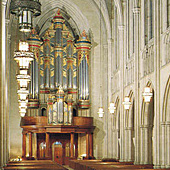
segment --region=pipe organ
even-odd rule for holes
[[[72,125],[73,114],[74,116],[78,116],[78,111],[84,110],[88,110],[90,106],[89,97],[89,60],[91,45],[91,43],[85,31],[81,34],[79,39],[75,43],[73,34],[71,30],[69,30],[62,15],[58,9],[58,11],[51,21],[51,25],[44,33],[40,38],[34,29],[33,29],[28,39],[30,49],[34,54],[35,58],[32,62],[29,72],[31,77],[31,81],[29,89],[29,93],[27,114],[26,116],[48,116],[48,124],[57,125]]]

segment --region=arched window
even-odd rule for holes
[[[119,67],[119,63],[118,50],[119,44],[117,43],[119,43],[118,39],[119,41],[118,34],[118,21],[117,8],[114,3],[114,9],[113,7],[114,12],[113,10],[114,14],[114,21],[113,26],[114,24],[114,28],[113,31],[114,29],[113,35],[114,33],[114,64],[115,62],[114,68],[116,71]]]
[[[134,24],[133,9],[133,1],[128,1],[127,5],[127,9],[128,13],[127,11],[128,17],[128,34],[129,38],[128,36],[129,44],[128,42],[129,46],[129,55],[127,56],[131,57],[134,52]]]
[[[149,41],[150,40],[153,38],[154,34],[154,4],[153,0],[145,0],[144,9],[144,11],[145,15],[144,13],[145,25],[145,29],[144,27],[145,31],[145,43],[146,45]]]

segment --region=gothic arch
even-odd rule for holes
[[[170,117],[170,112],[168,112],[167,108],[168,110],[168,103],[170,95],[170,75],[166,84],[165,92],[164,93],[163,104],[163,108],[162,112],[163,114],[162,115],[161,122],[164,122],[169,121]]]
[[[79,8],[68,0],[63,1],[59,1],[51,0],[50,3],[47,1],[43,2],[42,10],[42,14],[39,17],[35,18],[35,23],[41,28],[43,25],[43,29],[41,29],[41,33],[48,27],[48,23],[47,26],[45,22],[49,22],[50,17],[51,19],[55,12],[56,14],[57,9],[59,8],[64,12],[61,14],[65,14],[66,15],[64,16],[68,18],[65,18],[71,26],[71,27],[75,28],[77,33],[81,33],[84,30],[86,30],[87,33],[89,29],[89,24],[87,19],[82,13]]]
[[[119,159],[120,157],[120,100],[118,96],[116,99],[115,105],[116,109],[115,115],[116,123],[116,124],[114,132],[114,133],[113,137],[114,135],[113,142],[114,140],[114,145],[113,149],[115,150],[114,154],[114,158]]]
[[[162,139],[161,144],[162,153],[161,158],[162,156],[162,161],[161,166],[167,168],[169,168],[170,160],[169,161],[170,153],[170,146],[169,148],[170,137],[169,133],[170,127],[170,111],[168,110],[170,105],[170,75],[169,77],[166,84],[163,100],[163,105],[161,119],[161,132],[162,130],[161,139]]]
[[[120,131],[120,108],[119,97],[117,97],[116,100],[115,104],[116,110],[115,114],[116,116],[116,129],[119,129]]]

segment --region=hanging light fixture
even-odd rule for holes
[[[20,88],[28,88],[28,84],[30,80],[30,76],[28,75],[19,74],[18,76],[17,74],[17,80],[19,83]]]
[[[109,110],[111,114],[115,114],[114,113],[116,109],[115,105],[112,101],[112,103],[110,103],[109,108]]]
[[[151,87],[148,87],[148,86],[144,88],[143,96],[144,98],[144,102],[148,103],[147,102],[149,103],[153,95]]]
[[[10,11],[13,15],[14,14],[18,16],[19,27],[19,30],[23,32],[30,32],[32,28],[32,21],[33,17],[39,16],[41,13],[41,5],[39,1],[40,0],[11,0],[10,7]]]
[[[129,109],[132,104],[129,97],[127,96],[125,96],[124,101],[123,103],[124,107],[125,110],[129,110]]]
[[[27,99],[28,93],[29,95],[29,91],[24,88],[20,88],[18,91],[19,101],[26,101]]]
[[[99,107],[99,112],[98,110],[99,118],[102,118],[104,114],[103,108],[101,107]]]
[[[18,62],[20,69],[27,70],[29,69],[29,65],[32,60],[33,62],[34,57],[33,53],[29,51],[27,50],[29,50],[29,46],[27,42],[21,42],[20,40],[19,45],[19,51],[14,52],[14,60],[16,60]]]

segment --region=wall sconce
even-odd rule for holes
[[[130,98],[127,96],[125,96],[124,101],[123,103],[124,107],[125,110],[129,110],[129,109],[132,104],[130,101]]]
[[[115,114],[114,113],[116,109],[115,105],[112,101],[112,103],[110,103],[109,108],[109,110],[111,114]]]
[[[153,97],[152,89],[149,87],[145,87],[144,90],[143,95],[142,93],[144,100],[144,102],[148,103],[149,102],[150,102],[152,95]]]
[[[102,118],[104,114],[103,108],[101,107],[99,107],[99,112],[98,110],[99,118]]]

